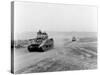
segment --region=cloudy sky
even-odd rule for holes
[[[74,5],[53,4],[40,3],[22,2],[15,2],[14,13],[14,25],[15,33],[24,32],[32,31],[36,31],[40,29],[46,31],[73,31],[92,32],[96,32],[97,30],[97,8],[92,6],[84,6]]]

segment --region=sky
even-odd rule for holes
[[[14,31],[15,33],[28,32],[38,31],[40,29],[44,31],[52,31],[69,32],[75,31],[80,32],[97,32],[97,8],[92,6],[76,5],[58,4],[54,4],[48,3],[50,4],[44,3],[22,2],[15,2],[14,9]]]

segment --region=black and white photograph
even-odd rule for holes
[[[15,1],[11,3],[11,10],[12,12],[11,17],[12,23],[11,36],[12,34],[11,43],[11,53],[12,57],[11,62],[11,67],[12,73],[19,74],[33,73],[48,72],[67,71],[87,70],[93,70],[97,69],[98,65],[97,62],[98,54],[97,56],[98,50],[98,43],[97,45],[98,40],[97,36],[98,30],[97,31],[98,27],[97,16],[98,16],[97,11],[98,10],[97,7],[93,6],[83,5],[77,5],[69,4],[52,3],[32,2],[25,2]]]

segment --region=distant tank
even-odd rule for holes
[[[53,48],[54,46],[54,42],[53,38],[48,38],[48,34],[45,32],[41,32],[40,29],[38,33],[37,31],[37,36],[38,37],[34,38],[33,43],[28,46],[28,51],[31,52],[37,51],[42,52],[46,51]]]
[[[73,42],[76,41],[76,37],[72,37],[72,40]]]

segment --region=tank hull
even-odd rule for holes
[[[36,42],[36,44],[32,44],[28,46],[28,51],[31,52],[43,52],[53,48],[54,47],[54,43],[53,39],[46,39],[48,40],[44,40],[41,44],[37,44]]]

